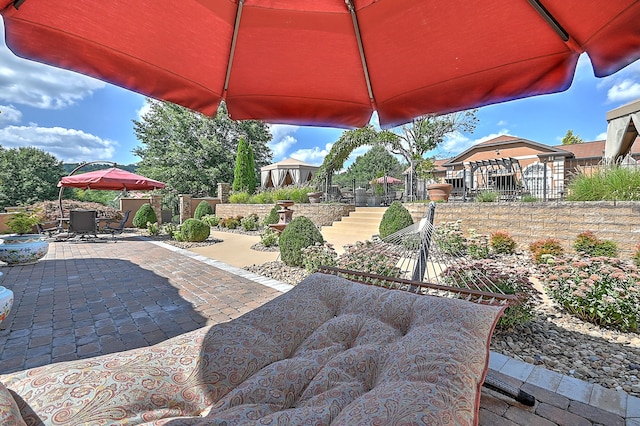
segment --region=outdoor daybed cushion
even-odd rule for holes
[[[316,273],[306,279],[289,292],[232,321],[196,330],[153,346],[87,359],[49,365],[0,376],[0,417],[1,425],[42,424],[46,425],[113,424],[180,425],[333,425],[440,424],[477,425],[480,391],[487,369],[490,337],[502,308],[454,299],[419,295],[356,283],[331,275]]]

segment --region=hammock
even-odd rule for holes
[[[456,244],[456,236],[449,230],[434,226],[435,205],[432,201],[425,217],[419,222],[381,239],[356,243],[345,247],[346,251],[338,260],[338,267],[321,266],[317,272],[335,275],[357,282],[425,295],[458,298],[477,303],[504,306],[519,304],[518,297],[514,294],[507,294],[486,272],[486,260],[472,258],[465,250],[463,244]],[[509,396],[526,405],[532,405],[536,402],[533,396],[501,381],[492,374],[487,374],[484,385],[485,387]]]

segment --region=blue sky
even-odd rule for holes
[[[9,51],[4,41],[4,27],[0,18],[0,145],[6,148],[34,146],[49,152],[62,161],[71,162],[106,160],[128,165],[140,161],[130,151],[139,144],[133,131],[132,120],[138,120],[144,111],[145,97],[82,75],[18,58]],[[454,134],[434,153],[440,157],[455,155],[475,144],[503,134],[508,134],[550,145],[558,145],[569,129],[586,141],[606,139],[606,111],[640,98],[640,60],[604,80],[595,78],[587,57],[582,55],[572,87],[563,93],[528,98],[480,108],[478,112],[479,123],[473,134]],[[270,129],[274,137],[270,145],[276,161],[291,157],[313,164],[319,165],[344,130],[325,128],[272,125]],[[362,148],[355,151],[348,163],[367,150]]]

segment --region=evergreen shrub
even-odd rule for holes
[[[535,241],[529,245],[529,249],[534,259],[535,263],[540,264],[545,263],[549,257],[556,257],[564,255],[564,251],[558,240],[551,238],[547,238],[549,239]]]
[[[515,251],[516,243],[509,233],[505,231],[497,231],[492,233],[490,237],[490,245],[493,251],[497,254],[513,254]]]
[[[157,223],[157,217],[155,212],[149,203],[144,203],[136,213],[133,220],[133,227],[145,229],[147,228],[147,223]]]
[[[205,241],[209,237],[210,233],[210,226],[199,220],[191,218],[186,220],[181,226],[178,233],[180,234],[180,241],[198,242]]]
[[[413,224],[413,218],[407,209],[398,201],[394,201],[391,205],[385,212],[380,222],[379,229],[380,238],[384,238],[392,234]]]
[[[195,219],[201,220],[204,215],[210,215],[214,213],[213,209],[210,204],[206,201],[202,200],[198,205],[195,210],[193,219],[194,218]]]
[[[284,263],[290,266],[303,267],[302,250],[317,243],[324,244],[324,239],[317,227],[311,220],[304,216],[298,216],[291,221],[282,232],[279,239],[281,258]]]
[[[617,245],[614,241],[606,240],[602,240],[595,236],[595,234],[591,231],[586,231],[578,234],[573,246],[577,253],[582,253],[589,257],[598,257],[602,256],[607,257],[617,257],[618,253],[618,249]]]

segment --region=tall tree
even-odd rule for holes
[[[584,141],[584,140],[578,136],[579,135],[573,133],[573,130],[569,129],[565,135],[562,140],[562,145],[580,144],[585,142]]]
[[[31,204],[40,201],[57,199],[58,193],[57,182],[66,174],[61,161],[49,153],[33,147],[25,147],[10,149],[4,149],[0,146],[0,208],[11,206]]]
[[[251,146],[246,142],[244,138],[240,138],[238,145],[235,164],[234,177],[232,188],[235,191],[245,191],[251,194],[255,193],[256,183],[256,174],[253,154]]]
[[[264,123],[257,121],[235,121],[229,118],[225,106],[221,105],[215,117],[211,118],[171,103],[149,100],[149,110],[140,121],[134,121],[134,130],[142,145],[132,151],[142,159],[137,172],[167,183],[164,202],[176,208],[178,194],[191,194],[196,196],[215,195],[218,182],[233,182],[235,158],[238,142],[242,136],[254,147],[256,167],[260,167],[270,163],[272,154],[267,144],[271,139],[271,135]]]
[[[339,184],[346,185],[351,185],[354,179],[359,183],[365,183],[370,181],[385,174],[398,178],[402,178],[402,173],[406,167],[396,157],[392,155],[381,145],[374,145],[371,149],[364,154],[357,157],[353,163],[349,166],[345,172],[335,175],[333,181]]]

